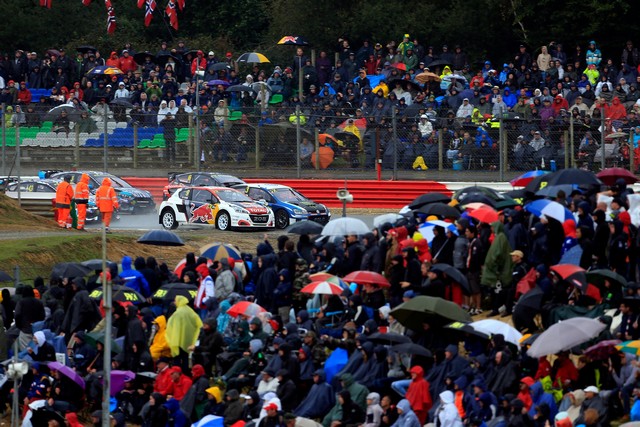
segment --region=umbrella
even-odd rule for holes
[[[623,342],[620,344],[615,346],[616,349],[620,351],[625,353],[629,353],[637,356],[638,355],[640,354],[640,340],[636,340],[634,341],[627,341]]]
[[[103,260],[101,259],[93,259],[81,262],[82,265],[91,269],[92,270],[102,270]],[[107,269],[110,263],[111,265],[111,261],[107,260],[106,261]]]
[[[318,162],[321,169],[325,169],[329,167],[333,162],[335,154],[333,149],[329,147],[325,146],[320,146],[318,150],[319,158]],[[311,156],[310,161],[313,167],[316,163],[316,152],[314,151]]]
[[[464,194],[463,199],[456,199],[464,206],[471,203],[482,203],[495,209],[496,205],[495,201],[485,194],[481,192],[472,192]]]
[[[432,61],[432,62],[428,64],[428,68],[431,69],[433,68],[431,67],[444,66],[453,64],[449,61],[445,59],[437,59],[439,60]]]
[[[98,342],[104,346],[105,334],[104,332],[92,332],[85,335],[85,341],[92,347],[96,348]],[[120,347],[116,341],[112,339],[111,342],[111,351],[114,353],[119,353],[122,351]]]
[[[191,302],[195,299],[198,290],[198,286],[194,284],[184,283],[169,283],[161,286],[152,296],[153,300],[160,302],[167,303],[173,302],[176,296],[185,296]]]
[[[258,314],[266,311],[263,307],[255,303],[247,301],[240,301],[233,305],[227,312],[230,316],[235,317],[242,315],[248,317],[252,317]]]
[[[116,98],[109,102],[109,104],[115,106],[119,106],[127,108],[132,108],[135,106],[130,102],[130,98]]]
[[[179,236],[172,232],[167,230],[151,230],[139,238],[137,242],[142,244],[158,246],[184,246],[184,242],[182,240]]]
[[[407,68],[405,64],[400,62],[399,62],[391,64],[393,65],[390,66],[393,68],[399,69],[397,70],[407,71]]]
[[[60,105],[53,108],[48,111],[44,117],[43,121],[54,121],[60,116],[63,111],[67,113],[67,116],[70,121],[76,121],[80,118],[81,112],[77,109],[70,105],[64,104],[65,105]]]
[[[358,145],[360,140],[359,140],[358,136],[353,133],[349,132],[338,132],[334,134],[334,139],[344,142],[347,149],[358,149],[356,148]]]
[[[418,92],[422,91],[422,87],[417,83],[411,80],[405,79],[395,78],[397,79],[390,80],[387,84],[389,88],[395,88],[396,84],[400,83],[402,88],[407,91],[411,91]]]
[[[318,282],[313,282],[307,285],[300,290],[300,292],[304,293],[320,295],[341,295],[343,291],[341,287],[332,283],[324,281]]]
[[[629,137],[629,134],[624,132],[614,132],[605,136],[605,139],[612,139],[621,138],[625,138]]]
[[[161,55],[156,55],[156,64],[163,66],[165,66],[167,62],[168,63],[169,59],[173,59],[175,64],[179,64],[183,62],[182,59],[175,56],[171,54],[159,54]],[[195,56],[195,52],[197,52],[198,51],[194,51],[193,55]]]
[[[0,271],[0,282],[4,282],[13,281],[13,277],[7,273],[3,271]]]
[[[249,52],[243,54],[238,58],[237,62],[252,63],[269,63],[270,61],[266,56],[260,53],[256,52]]]
[[[434,271],[444,273],[450,279],[454,282],[459,284],[466,292],[464,293],[470,294],[471,290],[466,277],[461,271],[454,267],[448,264],[444,263],[438,263],[431,266],[430,269]]]
[[[541,311],[542,303],[544,296],[544,292],[539,287],[535,287],[522,296],[520,298],[514,307],[512,318],[514,325],[517,329],[521,331],[525,329],[534,329],[535,327],[534,317]]]
[[[517,347],[519,347],[522,334],[512,326],[504,322],[493,319],[484,319],[471,323],[470,325],[474,330],[485,333],[489,335],[495,335],[499,334],[503,335],[506,341],[513,344]]]
[[[153,62],[155,58],[154,54],[148,51],[143,51],[145,52],[140,52],[136,53],[133,57],[136,63],[140,65],[145,63],[146,62],[146,58],[149,57],[151,58],[151,62]]]
[[[349,285],[341,278],[335,275],[323,272],[318,273],[310,274],[309,279],[314,282],[325,281],[339,286],[344,289],[348,289]]]
[[[316,235],[321,233],[324,227],[323,225],[317,222],[308,220],[304,220],[293,223],[287,230],[287,233],[291,234],[308,235]]]
[[[113,301],[122,302],[129,302],[135,304],[139,304],[145,302],[146,300],[142,294],[135,290],[126,286],[122,285],[112,285],[112,297]],[[98,287],[90,292],[89,297],[96,300],[101,300],[103,297],[103,292],[102,287]]]
[[[432,357],[432,353],[427,349],[422,346],[412,343],[402,343],[392,346],[390,349],[391,351],[402,354],[408,354],[427,357]]]
[[[492,188],[483,186],[469,186],[455,191],[452,198],[458,200],[461,204],[466,204],[471,202],[466,200],[469,195],[479,193],[485,195],[486,197],[494,202],[505,199],[505,196],[501,195],[498,191]]]
[[[65,417],[51,407],[41,407],[32,411],[30,420],[30,425],[35,426],[50,426],[49,421],[53,420],[57,421],[58,425],[63,426],[67,425],[66,422]]]
[[[558,353],[564,351],[588,341],[599,335],[607,326],[598,320],[584,317],[574,317],[554,324],[541,334],[532,345],[526,353],[530,356],[536,358]]]
[[[581,187],[587,187],[593,185],[601,186],[602,182],[591,172],[580,169],[570,168],[544,175],[533,180],[525,187],[526,190],[534,193],[541,188],[547,185],[570,184],[575,184]]]
[[[54,265],[52,270],[51,277],[64,278],[83,277],[87,275],[92,271],[90,268],[86,267],[79,263],[73,262],[64,262]]]
[[[450,323],[452,321],[456,321],[467,322],[472,321],[470,315],[458,305],[450,301],[438,297],[422,296],[417,296],[408,301],[401,304],[389,313],[396,319],[405,326],[415,330],[422,330],[424,322]]]
[[[273,92],[271,86],[267,84],[268,83],[261,81],[260,81],[253,83],[251,86],[252,90],[257,93],[261,91],[264,87],[264,89],[269,92]]]
[[[387,213],[389,214],[384,214],[374,217],[373,222],[374,228],[382,227],[381,226],[386,223],[389,223],[393,225],[398,220],[404,218],[402,215],[395,213]]]
[[[434,215],[439,216],[445,218],[451,218],[456,219],[460,217],[460,212],[455,208],[446,204],[442,203],[433,203],[424,205],[414,210],[414,212],[422,213],[426,215]]]
[[[244,84],[241,84],[237,85],[230,86],[224,90],[227,92],[253,92],[253,90],[251,86],[243,85]]]
[[[309,45],[309,42],[302,36],[283,36],[277,43],[277,44],[282,45],[291,45],[302,46]]]
[[[330,220],[324,227],[321,234],[324,236],[336,236],[359,235],[363,235],[371,231],[369,227],[360,219],[349,217],[343,217]]]
[[[632,173],[626,169],[616,167],[614,168],[607,168],[599,172],[596,176],[606,185],[611,186],[615,184],[618,179],[623,179],[626,184],[633,184],[638,182],[638,178]]]
[[[477,219],[478,221],[490,224],[498,220],[498,212],[494,209],[489,206],[468,210],[468,215],[473,218]]]
[[[471,203],[465,204],[464,207],[469,212],[476,209],[490,209],[495,210],[492,206],[481,202],[473,202]]]
[[[85,388],[85,383],[83,377],[71,368],[56,361],[52,362],[48,362],[48,366],[50,370],[55,370],[57,371],[71,380],[83,389]]]
[[[433,230],[437,225],[446,229],[457,235],[459,234],[457,228],[454,224],[439,220],[432,220],[425,223],[419,227],[419,231],[423,236],[429,243],[434,239],[435,235]]]
[[[448,203],[451,201],[451,197],[439,192],[429,193],[423,194],[419,196],[415,199],[408,205],[409,209],[416,209],[424,205],[432,203]]]
[[[618,353],[617,345],[621,344],[621,340],[613,339],[615,340],[608,340],[602,341],[584,350],[584,354],[588,356],[592,360],[605,360],[614,355]]]
[[[425,71],[415,76],[415,80],[423,84],[433,81],[438,82],[442,81],[441,80],[441,79],[438,75],[434,73],[429,71]]]
[[[181,277],[187,261],[184,257],[176,266],[174,269],[174,274],[175,274],[179,277]],[[207,259],[207,266],[210,267],[213,265],[213,261],[211,259]]]
[[[61,56],[60,55],[60,51],[57,49],[49,49],[45,52],[50,55],[55,55],[57,57]]]
[[[510,181],[510,183],[513,187],[524,186],[528,184],[534,179],[539,176],[545,175],[545,174],[549,173],[548,171],[538,170],[526,172],[525,173],[517,177]]]
[[[209,259],[214,260],[219,260],[225,258],[232,258],[236,260],[242,260],[241,254],[239,249],[234,246],[230,244],[216,242],[204,246],[200,248],[200,255]]]
[[[466,83],[467,81],[466,77],[463,76],[458,74],[447,74],[449,75],[445,75],[443,79],[445,81],[460,80],[465,82]]]
[[[483,339],[488,339],[489,337],[488,335],[473,328],[470,323],[462,322],[454,322],[445,326],[445,328],[454,331],[460,332],[464,334],[468,334],[477,336]]]
[[[225,88],[231,85],[230,84],[230,83],[226,81],[218,79],[212,79],[214,80],[209,80],[207,83],[208,86],[216,86],[221,85],[225,87]]]
[[[77,51],[84,54],[84,53],[95,52],[98,50],[93,46],[89,45],[83,45],[76,48]]]
[[[116,75],[123,74],[123,71],[116,67],[110,66],[96,66],[87,72],[87,75]]]
[[[219,62],[212,65],[208,68],[208,71],[213,71],[230,70],[231,67],[225,62]]]
[[[550,270],[555,273],[563,279],[573,285],[582,290],[586,289],[587,283],[587,278],[585,270],[578,266],[570,264],[559,264],[551,267],[550,266]]]
[[[116,370],[112,370],[111,373],[110,396],[113,397],[125,388],[125,383],[135,380],[136,375],[134,372],[130,371]]]
[[[367,284],[387,288],[391,286],[388,280],[383,276],[379,273],[371,271],[363,270],[359,270],[349,273],[342,279],[347,282],[354,282],[362,285]]]
[[[389,333],[375,332],[367,337],[367,340],[381,344],[390,344],[388,345],[394,344],[411,343],[411,339],[407,336],[400,334],[388,332]]]
[[[223,418],[219,416],[211,415],[206,415],[201,419],[191,425],[191,427],[218,427],[223,425]],[[232,425],[240,424],[236,423]]]
[[[567,196],[571,195],[574,191],[582,192],[576,184],[560,184],[558,185],[550,185],[546,186],[535,192],[536,197],[537,196],[545,197],[549,197],[556,198],[559,191],[563,191]]]
[[[574,219],[572,213],[564,206],[557,202],[546,199],[540,199],[525,205],[524,209],[533,214],[539,217],[544,216],[553,218],[562,223],[568,219]]]
[[[627,280],[624,277],[617,273],[607,269],[598,269],[596,270],[592,270],[586,273],[586,277],[588,282],[598,286],[604,289],[604,283],[607,279],[610,283],[619,285],[621,287],[626,287],[628,284]]]

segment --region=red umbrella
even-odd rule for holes
[[[396,68],[396,69],[406,71],[407,69],[406,65],[403,63],[398,62],[393,64],[392,63],[391,67]]]
[[[615,346],[620,344],[622,342],[619,340],[605,340],[585,349],[584,354],[588,356],[592,360],[605,360],[614,355],[618,353],[618,351]]]
[[[383,276],[379,273],[371,271],[365,271],[361,270],[359,271],[355,271],[348,274],[342,279],[348,282],[354,282],[358,284],[368,284],[377,286],[383,288],[387,288],[391,286],[388,280]]]
[[[490,224],[498,220],[498,212],[491,208],[486,208],[482,208],[474,209],[468,212],[469,216],[478,220],[485,223]]]
[[[251,317],[255,316],[260,313],[268,311],[262,307],[258,304],[247,301],[240,301],[229,308],[227,312],[230,316],[235,317],[242,315],[247,317]]]
[[[587,285],[586,271],[580,267],[572,264],[559,264],[554,266],[549,269],[554,272],[564,280],[569,282],[575,286],[582,290],[586,289]]]
[[[183,270],[184,270],[186,263],[186,258],[184,258],[177,264],[174,270],[174,272],[179,278],[181,275]],[[213,265],[213,261],[211,259],[207,259],[207,266],[209,266]]]
[[[302,288],[300,292],[304,293],[324,295],[341,295],[343,291],[341,287],[332,283],[324,281],[319,282],[313,282],[303,288]]]
[[[536,170],[527,172],[526,172],[510,181],[510,184],[515,187],[518,186],[525,186],[538,177],[546,174],[549,172],[540,170]]]
[[[628,170],[621,168],[615,167],[607,168],[599,172],[596,176],[604,183],[609,186],[615,185],[616,180],[620,178],[624,179],[626,184],[634,184],[640,180],[632,173]]]

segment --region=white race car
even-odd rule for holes
[[[187,187],[175,191],[168,200],[162,202],[159,209],[159,223],[166,229],[175,229],[181,224],[195,224],[213,225],[220,230],[224,230],[247,228],[275,228],[275,221],[273,212],[269,207],[254,201],[244,194],[234,189],[223,187]]]

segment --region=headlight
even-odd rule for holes
[[[121,193],[117,196],[124,199],[134,199],[134,196],[130,193]]]
[[[245,209],[241,207],[236,206],[232,206],[232,209],[237,213],[248,214],[249,212]]]
[[[308,213],[307,210],[298,208],[300,209],[294,209],[294,214],[299,215],[303,215]]]

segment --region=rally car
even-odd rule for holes
[[[277,228],[283,229],[295,222],[303,220],[311,220],[325,225],[331,219],[331,214],[329,210],[325,205],[314,202],[290,187],[278,184],[262,183],[254,183],[252,184],[236,185],[235,188],[243,192],[253,200],[266,202],[273,211]]]
[[[23,201],[38,201],[40,200],[51,201],[52,208],[56,195],[56,189],[61,180],[57,179],[40,179],[35,178],[22,180],[20,182],[14,181],[7,184],[5,193],[9,198],[18,199],[18,186],[20,190],[20,199]],[[87,206],[86,221],[94,221],[99,220],[99,213],[95,201],[95,195],[91,194],[89,198],[89,202]]]
[[[84,172],[89,176],[89,186],[91,193],[94,193],[101,185],[104,178],[109,178],[116,193],[119,204],[119,212],[122,213],[136,214],[155,210],[156,206],[155,202],[150,192],[133,187],[123,179],[114,175],[108,173],[95,171],[70,171],[66,172],[60,171],[50,175],[51,178],[63,180],[65,175],[71,175],[71,184],[75,186],[79,181]]]
[[[189,172],[183,173],[169,172],[169,183],[163,188],[163,200],[168,200],[169,198],[177,189],[190,186],[199,186],[232,187],[246,183],[242,180],[232,175],[214,172]]]
[[[162,202],[159,209],[159,223],[166,229],[175,229],[181,224],[197,224],[212,225],[219,230],[224,230],[247,228],[273,228],[275,224],[273,211],[267,206],[256,202],[237,190],[225,187],[185,187],[174,192],[168,200]]]

